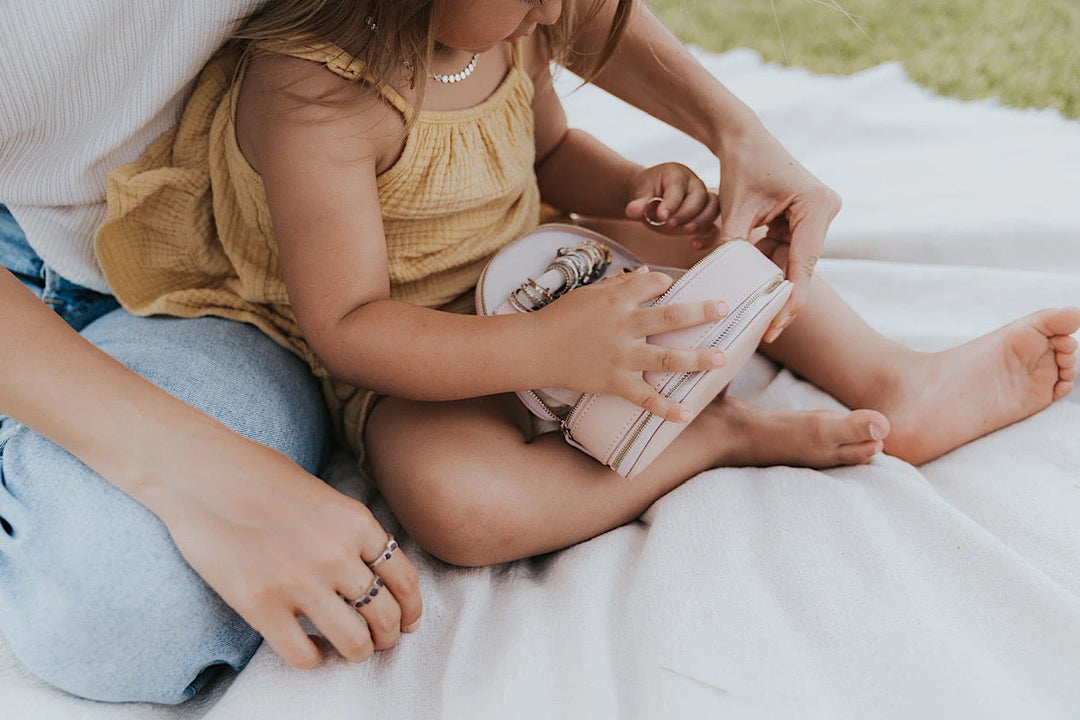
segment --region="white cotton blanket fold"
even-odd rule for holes
[[[655,503],[638,521],[551,556],[483,569],[452,569],[424,555],[406,537],[402,544],[420,566],[426,609],[421,630],[366,664],[354,666],[332,657],[317,671],[292,671],[265,645],[235,680],[180,708],[99,705],[70,698],[32,679],[0,643],[0,691],[5,718],[343,718],[705,718],[1076,718],[1080,705],[1080,393],[1043,412],[917,468],[883,455],[868,466],[821,471],[788,468],[724,469],[704,473]],[[911,84],[898,65],[883,65],[849,77],[825,77],[764,64],[755,54],[739,51],[700,57],[808,167],[845,197],[819,271],[875,328],[921,350],[953,346],[1038,307],[1080,303],[1080,125],[1051,114],[941,99]],[[701,147],[588,87],[565,97],[570,119],[641,163],[680,159],[716,183],[716,163]],[[735,392],[773,408],[837,407],[836,400],[757,357],[736,382]],[[367,495],[347,463],[337,463],[332,479],[351,493]],[[380,499],[368,497],[379,516],[395,527]]]

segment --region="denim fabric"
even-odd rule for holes
[[[0,630],[19,659],[39,677],[76,695],[99,700],[177,703],[190,697],[223,668],[242,669],[260,643],[260,638],[183,560],[161,520],[52,442],[13,420],[0,418]],[[54,290],[54,305],[90,342],[153,382],[248,437],[284,452],[310,472],[318,471],[330,433],[320,388],[305,364],[251,326],[220,319],[138,318],[112,305],[116,300],[57,279],[30,249],[8,213],[0,211],[0,259],[42,297]]]
[[[80,330],[104,314],[120,307],[115,298],[83,287],[69,281],[60,276],[43,262],[30,247],[23,233],[5,206],[0,205],[0,263],[11,271],[44,302],[63,317],[75,330]]]

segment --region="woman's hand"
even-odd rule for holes
[[[626,205],[625,214],[627,218],[644,222],[655,231],[670,234],[687,235],[709,230],[720,215],[720,206],[716,194],[709,192],[702,180],[689,168],[679,163],[669,162],[648,168],[637,175],[630,183],[630,202]]]
[[[657,307],[641,307],[666,290],[673,282],[669,276],[642,268],[573,290],[533,315],[542,324],[540,331],[553,366],[554,385],[584,391],[619,395],[660,417],[685,423],[692,418],[689,409],[663,396],[644,380],[643,371],[677,372],[711,370],[722,366],[726,360],[722,351],[711,349],[676,349],[646,343],[647,337],[668,331],[715,321],[725,317],[729,308],[721,301],[681,303]]]
[[[757,246],[780,266],[794,286],[789,300],[773,322],[764,339],[770,343],[792,322],[805,303],[815,266],[821,254],[827,230],[842,206],[839,196],[801,166],[755,118],[727,136],[718,153],[722,171],[719,196],[723,211],[718,242],[750,238],[754,229],[767,226],[766,239]],[[696,245],[702,248],[714,243],[705,238]]]
[[[342,494],[306,472],[283,455],[234,435],[181,464],[190,491],[157,506],[185,560],[292,666],[309,669],[320,662],[319,652],[297,619],[305,615],[347,660],[358,662],[397,643],[400,631],[412,632],[419,624],[422,608],[416,569],[399,549],[374,567],[370,567],[387,549],[390,538],[364,505]],[[368,595],[371,600],[355,610],[350,602]]]

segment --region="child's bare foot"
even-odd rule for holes
[[[790,466],[820,468],[868,463],[883,447],[882,439],[889,433],[889,422],[882,414],[872,410],[841,411],[835,410],[818,410],[802,411],[765,409],[738,398],[728,396],[715,402],[702,414],[719,423],[715,436],[721,439],[719,467],[786,465]]]
[[[900,378],[888,384],[877,407],[891,420],[892,430],[885,442],[886,452],[916,465],[928,461],[967,442],[1032,415],[1071,392],[1077,375],[1077,340],[1069,336],[1080,328],[1080,307],[1041,310],[958,347],[938,353],[913,355],[912,365],[900,368]]]

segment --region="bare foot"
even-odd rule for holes
[[[841,411],[835,410],[818,410],[802,411],[765,409],[741,399],[729,396],[713,403],[703,414],[719,424],[714,436],[722,439],[718,467],[786,465],[790,466],[820,468],[868,463],[883,447],[882,439],[889,433],[890,424],[884,415],[872,410]]]
[[[892,421],[892,430],[885,442],[885,452],[914,464],[925,463],[963,444],[1032,415],[1071,392],[1077,375],[1077,340],[1069,336],[1080,328],[1080,307],[1041,310],[956,348],[932,354],[913,354],[911,363],[899,368],[898,378],[885,387],[880,403],[872,403]]]

